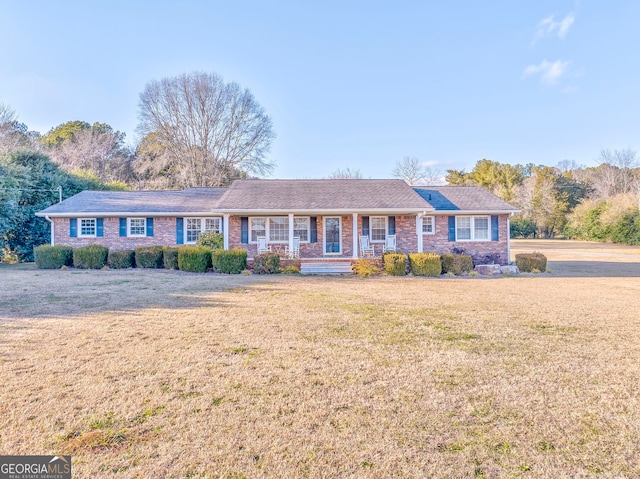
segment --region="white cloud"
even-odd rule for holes
[[[570,62],[568,61],[557,60],[554,62],[550,62],[545,59],[540,64],[527,66],[523,72],[523,76],[526,77],[538,75],[542,84],[549,86],[554,86],[567,71]]]
[[[570,28],[575,20],[574,14],[569,13],[562,19],[558,21],[555,21],[555,15],[548,16],[538,23],[533,43],[535,43],[542,38],[555,35],[560,39],[564,38]]]

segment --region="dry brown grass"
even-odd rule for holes
[[[209,477],[213,478],[294,477],[640,477],[640,277],[559,277],[555,274],[495,279],[341,278],[192,275],[160,271],[36,271],[3,269],[0,273],[0,454],[71,453],[76,477]]]

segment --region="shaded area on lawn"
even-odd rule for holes
[[[551,271],[553,276],[561,277],[640,277],[640,262],[619,262],[597,261],[548,261],[548,267]]]

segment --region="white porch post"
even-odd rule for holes
[[[352,255],[354,259],[357,259],[359,255],[358,254],[358,214],[353,212],[352,216],[353,220],[352,218],[353,223],[352,225],[353,247],[353,253]]]
[[[510,213],[507,217],[507,234],[506,232],[507,240],[507,264],[511,264],[511,258],[510,233],[510,219],[513,214],[514,213]]]
[[[223,246],[224,250],[228,250],[229,248],[229,214],[224,214],[223,217]]]
[[[288,215],[289,236],[288,251],[291,253],[293,250],[293,246],[294,226],[294,217],[293,213]]]
[[[421,253],[423,252],[423,244],[422,223],[423,215],[419,213],[416,217],[416,224],[417,244],[418,252]]]

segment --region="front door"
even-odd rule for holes
[[[341,217],[324,217],[324,251],[326,255],[341,254]]]

